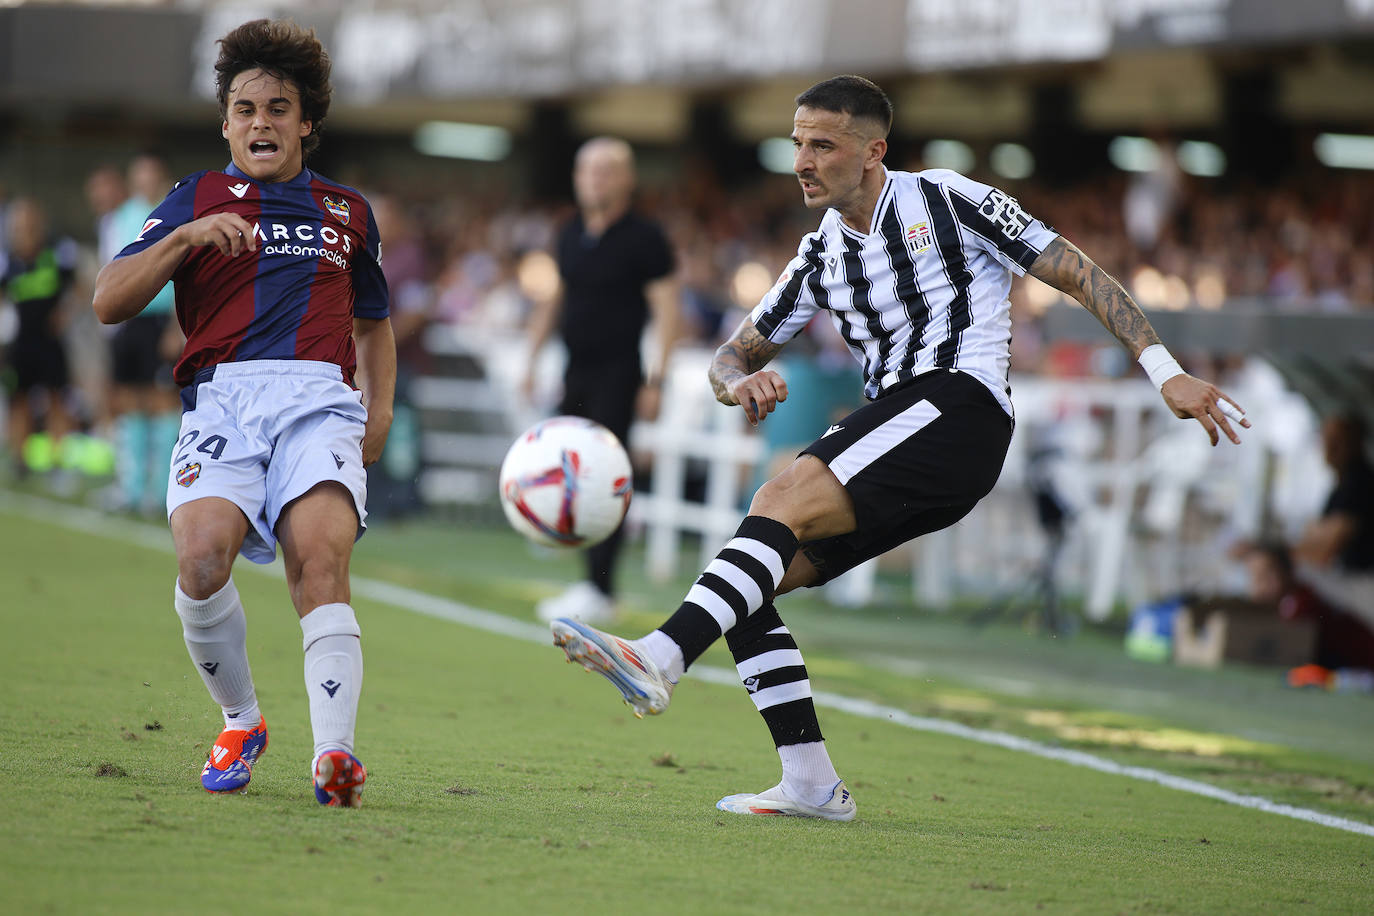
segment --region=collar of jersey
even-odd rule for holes
[[[284,182],[262,182],[249,176],[232,162],[222,171],[232,177],[247,180],[259,185],[265,184],[280,185],[308,185],[313,180],[313,176],[309,169],[303,167],[298,175]]]
[[[861,232],[849,226],[836,210],[836,220],[841,231],[861,241],[867,239],[880,230],[881,226],[881,216],[888,202],[893,186],[892,172],[884,166],[885,183],[870,218],[869,232]]]

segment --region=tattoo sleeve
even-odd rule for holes
[[[716,398],[723,404],[734,405],[728,388],[730,383],[761,369],[781,350],[783,345],[770,342],[760,334],[747,317],[741,323],[730,338],[717,349],[709,370],[709,376]]]
[[[1028,271],[1031,275],[1077,300],[1107,328],[1135,358],[1147,347],[1161,342],[1145,315],[1120,284],[1074,245],[1061,236],[1052,241],[1037,258]]]

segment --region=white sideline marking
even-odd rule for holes
[[[1243,795],[1202,782],[1143,767],[1123,765],[1085,752],[1056,747],[1006,733],[969,727],[960,723],[914,715],[901,709],[819,690],[813,694],[816,705],[868,719],[888,722],[915,730],[943,734],[1147,782],[1231,804],[1367,836],[1374,837],[1374,825],[1280,803],[1259,796]],[[547,627],[517,620],[510,617],[383,581],[352,576],[352,592],[381,603],[496,634],[542,644],[551,642]],[[27,518],[172,554],[171,536],[165,528],[106,515],[98,511],[0,490],[0,510]],[[701,665],[692,668],[688,676],[711,683],[739,687],[737,671]],[[265,566],[249,563],[237,564],[236,570],[247,569],[280,578],[280,562]]]

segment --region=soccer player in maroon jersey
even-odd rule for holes
[[[379,459],[391,424],[396,361],[376,224],[365,198],[304,168],[330,104],[329,57],[313,33],[288,22],[256,20],[225,35],[215,69],[223,134],[232,159],[224,171],[203,171],[183,179],[149,217],[140,236],[99,274],[92,306],[102,323],[117,323],[136,316],[169,279],[175,286],[177,316],[188,342],[175,370],[184,408],[180,439],[169,468],[168,512],[178,560],[175,606],[188,649],[212,697],[223,709],[225,725],[202,772],[202,785],[210,792],[242,792],[268,742],[247,659],[245,614],[230,573],[237,553],[259,563],[271,562],[281,542],[289,591],[304,631],[305,675],[315,744],[312,776],[320,804],[358,806],[367,772],[352,751],[363,668],[358,625],[350,601],[348,569],[352,548],[366,521],[364,467]]]

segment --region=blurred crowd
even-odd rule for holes
[[[1374,174],[1323,170],[1264,187],[1194,178],[1161,168],[1153,173],[1115,173],[1063,189],[1025,181],[1004,183],[1029,211],[1050,223],[1124,283],[1147,310],[1222,307],[1340,312],[1374,309]],[[61,435],[68,427],[106,433],[128,405],[110,385],[109,331],[92,327],[88,304],[93,273],[120,248],[110,235],[111,215],[123,208],[149,206],[150,185],[170,186],[155,157],[140,156],[127,163],[98,168],[86,180],[91,222],[83,226],[49,226],[41,198],[0,196],[1,369],[8,398],[7,451],[16,467],[23,440],[36,430]],[[534,300],[557,294],[559,279],[549,248],[557,226],[572,213],[572,202],[521,200],[488,188],[441,199],[410,197],[373,175],[368,192],[380,226],[403,371],[423,372],[426,358],[421,331],[435,323],[499,333],[519,333]],[[663,224],[676,250],[684,293],[687,341],[713,347],[774,281],[818,217],[804,209],[792,177],[769,174],[742,188],[724,188],[709,168],[689,165],[669,180],[643,180],[637,206]],[[1013,368],[1023,371],[1095,371],[1092,362],[1051,360],[1052,343],[1036,333],[1036,318],[1062,295],[1028,279],[1014,289]],[[16,376],[36,335],[54,339],[66,350],[69,370],[18,391]],[[61,291],[41,306],[23,302],[16,279],[48,248],[62,260]],[[842,364],[847,359],[837,337],[818,321],[812,351]]]
[[[1146,310],[1242,308],[1330,312],[1374,310],[1374,174],[1323,172],[1268,187],[1230,186],[1174,175],[1117,175],[1066,189],[1019,182],[1006,186],[1030,212],[1051,224],[1125,284]],[[387,251],[384,265],[400,312],[418,323],[433,321],[495,329],[518,328],[534,297],[556,294],[557,274],[547,252],[555,227],[571,212],[568,204],[524,204],[475,195],[465,200],[421,201],[381,194],[376,199]],[[746,188],[726,190],[701,171],[669,184],[641,188],[638,206],[662,222],[677,250],[684,288],[689,338],[713,347],[772,284],[818,217],[802,208],[793,178],[771,175]],[[1062,295],[1029,279],[1017,285],[1013,300],[1016,329],[1012,367],[1024,371],[1058,371],[1062,364],[1049,362],[1049,343],[1034,333],[1036,318]],[[821,328],[816,345],[827,353],[840,344]]]

